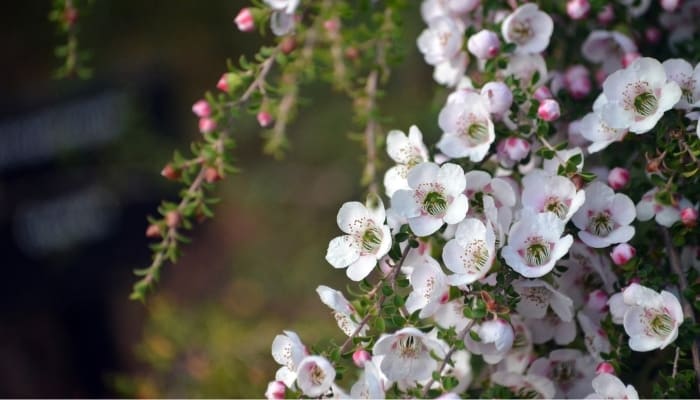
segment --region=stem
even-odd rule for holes
[[[555,156],[560,162],[562,165],[566,165],[567,160],[565,160],[561,157],[559,156],[557,151],[556,150],[545,138],[541,136],[537,136],[541,143],[548,149],[554,152]]]
[[[677,346],[675,350],[675,355],[673,363],[672,376],[672,378],[675,378],[677,373],[677,368],[679,359],[680,351],[680,347]]]
[[[688,286],[686,277],[682,270],[680,259],[678,254],[673,245],[670,233],[667,228],[661,228],[672,272],[678,277],[680,295],[680,299],[682,306],[685,318],[691,320],[692,324],[696,323],[695,315],[692,306],[685,297],[684,294]],[[698,386],[698,390],[700,393],[700,352],[697,338],[692,342],[691,351],[693,365],[696,375],[696,382]]]
[[[442,362],[437,370],[438,374],[442,374],[442,372],[449,362],[451,358],[457,347],[456,344],[453,344],[445,356]],[[467,334],[470,330],[474,323],[474,320],[470,320],[458,337],[458,341],[463,341]],[[423,390],[421,394],[421,398],[426,398],[429,390],[435,380],[431,377],[427,384],[423,386]]]
[[[387,277],[377,283],[370,293],[375,292],[382,284],[388,280],[393,286],[396,278],[411,248],[408,244],[403,252],[401,257],[397,263],[393,266],[391,271]],[[372,316],[372,314],[369,310],[366,316],[362,319],[355,330],[345,341],[341,346],[340,351],[341,354],[347,352],[353,340],[367,323]],[[376,309],[378,314],[387,298],[382,292],[376,304]]]
[[[376,132],[378,125],[376,120],[373,115],[374,109],[376,107],[377,87],[379,73],[377,69],[373,69],[369,74],[365,88],[365,92],[367,96],[367,103],[366,110],[368,119],[364,133],[366,153],[366,160],[363,177],[363,180],[368,183],[369,194],[378,195],[378,186],[376,180],[376,160],[377,156],[376,143]]]

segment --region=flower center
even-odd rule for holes
[[[549,244],[541,240],[537,240],[528,246],[525,251],[525,257],[526,263],[530,266],[540,266],[548,262],[550,258],[550,248]]]
[[[692,104],[694,103],[694,96],[692,90],[691,90],[688,88],[682,88],[682,99],[686,101],[687,103]]]
[[[513,41],[520,45],[525,44],[533,35],[533,31],[528,21],[517,20],[513,22],[511,30],[511,34]]]
[[[596,236],[605,237],[614,229],[614,224],[609,213],[605,211],[597,214],[591,217],[589,225],[589,231],[595,234]]]
[[[399,340],[399,344],[400,356],[404,358],[415,358],[419,350],[419,344],[415,337],[411,335],[404,337]]]
[[[547,211],[553,212],[557,217],[561,219],[565,218],[569,210],[569,208],[565,203],[554,197],[550,197],[545,203],[544,208]]]
[[[314,385],[318,385],[322,384],[325,378],[325,373],[322,368],[321,369],[318,365],[314,365],[311,370],[310,372],[310,376],[311,380]]]
[[[575,374],[575,361],[571,360],[567,361],[561,361],[555,364],[552,369],[551,374],[552,379],[560,383],[564,383],[568,382],[574,378]]]
[[[664,313],[661,313],[654,316],[654,317],[651,321],[651,329],[656,335],[664,337],[669,335],[673,331],[674,325],[673,318],[668,315]]]
[[[466,134],[474,143],[478,144],[484,142],[488,137],[488,128],[482,123],[472,123],[468,128]]]
[[[468,244],[465,254],[462,258],[464,262],[465,268],[468,272],[477,272],[482,270],[487,264],[489,257],[489,251],[484,240],[474,240]],[[475,269],[477,271],[471,271]]]
[[[376,226],[372,225],[367,228],[362,236],[362,249],[366,252],[373,253],[380,247],[382,239],[382,233]]]
[[[634,97],[634,110],[639,114],[646,117],[653,114],[657,110],[658,106],[658,100],[653,93],[649,92],[643,92]]]
[[[433,216],[441,214],[445,212],[447,208],[447,200],[444,195],[438,192],[433,191],[428,193],[425,197],[423,201],[423,209],[428,213]]]

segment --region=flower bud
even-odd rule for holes
[[[268,126],[269,126],[272,121],[272,117],[271,116],[268,112],[264,111],[260,111],[257,115],[257,120],[260,126],[264,128]]]
[[[614,368],[610,363],[606,362],[601,362],[596,368],[596,374],[599,375],[603,373],[612,374],[616,373]]]
[[[211,114],[211,108],[208,102],[207,101],[202,99],[193,104],[192,108],[192,112],[196,115],[201,118],[204,117],[209,117]]]
[[[513,98],[512,92],[504,82],[488,82],[481,88],[481,95],[487,102],[490,113],[497,115],[505,114],[510,108],[512,104]]]
[[[359,368],[364,368],[366,362],[370,361],[372,357],[371,357],[370,353],[363,349],[359,349],[354,352],[352,356],[354,364]]]
[[[610,255],[614,263],[619,266],[625,264],[634,257],[636,253],[636,249],[632,246],[627,243],[621,243],[614,247]]]
[[[285,399],[286,387],[282,381],[271,381],[268,385],[267,389],[265,393],[265,396],[268,400]]]
[[[531,147],[530,142],[522,138],[516,137],[510,137],[500,141],[497,146],[497,157],[499,161],[504,167],[509,168],[526,157],[530,152]]]
[[[587,68],[582,65],[576,65],[567,69],[567,70],[564,76],[564,81],[567,89],[574,99],[580,99],[586,97],[591,91],[591,82]]]
[[[166,225],[170,228],[174,228],[178,226],[180,222],[181,218],[180,212],[176,211],[170,211],[166,213],[165,217]]]
[[[473,35],[468,39],[467,46],[470,53],[480,59],[490,59],[496,56],[500,50],[500,42],[497,34],[489,30],[481,30],[481,31]]]
[[[242,32],[249,32],[255,30],[255,22],[254,17],[250,9],[246,7],[240,10],[238,14],[235,18],[234,21],[238,28]]]
[[[204,179],[205,177],[206,182],[211,183],[215,182],[221,179],[221,176],[216,168],[212,167],[207,167],[205,170]]]
[[[346,57],[351,60],[355,60],[359,58],[359,50],[355,47],[348,47],[345,51],[345,57]]]
[[[606,25],[610,23],[614,20],[615,16],[613,8],[611,4],[606,4],[597,15],[597,19],[600,24]]]
[[[544,99],[540,104],[538,108],[538,117],[545,121],[550,122],[554,121],[558,119],[560,115],[560,109],[559,104],[556,100],[550,99]]]
[[[167,164],[161,171],[161,175],[167,179],[171,180],[175,180],[179,178],[180,174],[171,164]]]
[[[292,36],[286,36],[280,43],[280,50],[285,54],[289,54],[296,49],[297,44],[296,39]]]
[[[71,6],[72,7],[67,7],[64,12],[63,18],[67,26],[70,27],[74,26],[78,19],[79,15],[79,13],[77,9]]]
[[[229,72],[230,73],[224,73],[221,77],[217,83],[216,87],[220,90],[227,93],[233,90],[241,84],[241,78],[237,74]]]
[[[615,190],[619,190],[627,186],[629,182],[630,178],[630,174],[628,170],[624,168],[618,167],[614,167],[609,173],[607,180],[610,187]]]
[[[672,12],[676,10],[680,4],[680,0],[660,0],[660,4],[663,9],[668,12]]]
[[[216,121],[211,118],[200,118],[199,123],[199,129],[201,133],[209,133],[215,130],[217,125]]]
[[[642,56],[637,52],[630,52],[625,54],[624,55],[622,59],[622,66],[625,68],[630,65],[636,60]]]
[[[609,296],[603,289],[597,289],[587,294],[586,305],[586,309],[594,310],[599,313],[607,312],[608,308],[608,304]]]
[[[532,97],[541,102],[547,99],[551,99],[552,98],[552,94],[549,88],[545,86],[541,86],[535,90]]]
[[[656,27],[653,26],[648,28],[645,31],[645,37],[648,42],[652,44],[657,44],[661,41],[662,35],[662,33],[660,29]]]
[[[324,29],[330,33],[336,33],[339,31],[340,27],[340,21],[335,18],[324,21],[324,24],[323,22]]]
[[[688,227],[693,227],[696,225],[698,217],[698,212],[695,208],[691,207],[687,207],[682,209],[680,213],[681,222]]]
[[[588,0],[569,0],[566,6],[566,10],[569,17],[574,20],[578,20],[583,18],[587,15],[591,8],[590,4]]]
[[[158,225],[154,224],[150,224],[147,228],[146,233],[146,237],[150,238],[154,238],[162,236],[161,235],[160,229]]]

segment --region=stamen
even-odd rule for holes
[[[601,212],[592,217],[589,224],[589,231],[595,234],[596,236],[605,237],[614,229],[614,224],[608,212]]]
[[[382,239],[382,233],[376,226],[372,225],[366,229],[362,237],[362,246],[363,250],[369,253],[374,253],[379,247],[381,243]]]
[[[656,97],[650,92],[644,92],[637,95],[634,100],[634,108],[637,113],[643,116],[648,116],[652,114],[657,110],[658,106],[658,101]]]
[[[660,336],[664,337],[669,335],[673,331],[674,325],[673,318],[666,314],[662,313],[656,315],[651,322],[651,328],[654,333]]]
[[[543,242],[536,242],[529,245],[526,249],[525,254],[525,258],[528,265],[533,266],[540,266],[544,264],[549,261],[550,257],[550,248],[548,244]]]
[[[436,192],[429,192],[425,197],[423,201],[423,209],[429,214],[434,216],[439,215],[445,212],[447,208],[447,201],[445,197],[440,193]]]
[[[553,212],[557,217],[561,219],[565,218],[568,212],[569,208],[567,205],[556,198],[549,198],[545,204],[544,209],[547,211]]]
[[[466,133],[468,137],[472,139],[476,143],[481,143],[485,141],[488,137],[488,128],[484,124],[478,123],[472,123],[468,128]]]

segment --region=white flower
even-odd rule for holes
[[[392,207],[396,209],[397,213],[406,218],[411,229],[417,236],[428,236],[437,231],[444,223],[455,224],[461,221],[465,217],[468,207],[468,202],[463,193],[466,183],[463,170],[460,166],[450,163],[446,163],[440,166],[430,162],[426,162],[414,167],[409,173],[407,178],[410,190],[399,190],[392,196]]]
[[[563,321],[559,317],[552,313],[548,313],[543,319],[526,319],[525,322],[531,333],[533,343],[540,344],[553,340],[557,345],[567,345],[574,341],[576,337],[576,322],[572,320],[567,322]]]
[[[354,399],[385,399],[385,392],[382,383],[382,377],[376,365],[371,362],[366,362],[364,368],[358,380],[352,387],[350,393],[350,397]]]
[[[310,397],[318,397],[325,394],[331,387],[335,379],[336,371],[328,360],[320,356],[306,356],[300,363],[297,370],[297,384],[300,390],[306,395]]]
[[[638,58],[626,69],[616,71],[607,78],[603,85],[603,92],[607,101],[601,108],[601,116],[605,123],[612,128],[621,129],[629,128],[632,132],[639,134],[647,132],[653,128],[666,111],[672,108],[679,100],[682,93],[678,84],[668,79],[661,63],[654,58]]]
[[[571,219],[580,230],[577,236],[587,245],[594,248],[605,248],[612,244],[628,242],[634,235],[635,231],[634,227],[630,226],[636,215],[634,204],[628,196],[620,193],[616,193],[604,183],[596,181],[592,183],[585,189],[586,197],[586,202]]]
[[[484,29],[473,35],[467,40],[467,47],[470,53],[480,59],[489,59],[494,57],[500,52],[500,41],[497,34],[492,31]]]
[[[505,139],[500,140],[497,146],[497,157],[500,165],[505,168],[514,168],[515,164],[526,158],[530,154],[531,146],[530,142],[528,140],[518,137],[511,136]]]
[[[606,124],[599,113],[593,112],[594,113],[589,113],[581,119],[579,129],[582,136],[593,143],[588,148],[588,153],[594,153],[604,149],[614,142],[623,140],[624,136],[628,133],[628,129],[624,128],[618,129],[612,128]]]
[[[464,73],[469,62],[469,60],[466,52],[461,51],[447,61],[443,61],[435,65],[433,76],[433,79],[438,83],[450,87],[456,87],[464,77]]]
[[[623,325],[626,332],[630,336],[629,345],[633,351],[644,352],[664,348],[675,340],[678,334],[678,327],[683,323],[683,314],[681,306],[676,296],[665,290],[660,293],[638,284],[633,283],[623,291],[623,301],[628,306],[624,313]]]
[[[536,214],[523,210],[521,219],[513,224],[508,235],[508,245],[503,247],[502,254],[507,264],[515,271],[528,278],[535,278],[543,276],[552,270],[556,262],[567,253],[573,241],[572,235],[561,236],[564,230],[564,222],[553,213],[549,212]]]
[[[692,65],[685,60],[681,59],[669,59],[662,64],[668,78],[678,84],[681,89],[682,95],[680,101],[676,104],[676,108],[688,110],[692,108],[694,104],[700,102],[700,63],[693,69]]]
[[[472,328],[471,332],[465,336],[465,344],[468,350],[474,354],[481,355],[486,363],[491,364],[496,364],[501,361],[512,347],[514,339],[514,333],[510,324],[499,317],[498,319],[488,320]],[[472,333],[477,335],[478,339],[471,337]]]
[[[504,370],[520,374],[524,373],[532,360],[533,352],[533,343],[532,336],[529,329],[520,315],[513,313],[510,316],[510,322],[514,332],[514,337],[513,346],[499,365],[498,368]]]
[[[386,139],[387,151],[389,156],[397,165],[388,169],[384,178],[384,183],[387,196],[391,197],[396,190],[403,189],[409,189],[407,178],[408,172],[415,166],[423,162],[428,161],[428,152],[423,140],[422,134],[418,127],[411,125],[408,136],[401,131],[397,130],[393,130],[389,132]]]
[[[658,192],[658,188],[654,188],[644,194],[642,198],[636,207],[637,217],[640,221],[647,221],[653,218],[658,224],[666,227],[670,227],[676,222],[681,220],[681,208],[683,208],[691,205],[687,199],[681,198],[676,205],[663,205],[656,200],[656,195]]]
[[[375,266],[378,259],[387,254],[391,246],[391,234],[388,226],[384,224],[386,213],[380,199],[377,205],[369,208],[358,202],[346,202],[341,208],[337,216],[337,223],[340,229],[348,235],[338,236],[330,241],[325,259],[335,268],[343,268],[348,267],[346,274],[352,281],[359,281],[365,278]]]
[[[436,65],[450,60],[459,52],[462,46],[463,39],[462,34],[463,30],[450,18],[446,17],[442,17],[433,20],[429,22],[428,29],[424,30],[418,38],[417,43],[419,49],[424,56],[426,63]]]
[[[447,103],[440,112],[438,122],[443,134],[437,145],[441,152],[452,158],[458,158],[469,157],[470,161],[477,162],[483,160],[495,138],[494,126],[490,116],[487,103],[477,92],[459,91],[450,96]]]
[[[543,357],[539,358],[533,362],[528,371],[529,374],[534,374],[546,377],[552,380],[556,389],[556,394],[552,398],[582,398],[590,392],[590,383],[595,373],[595,360],[590,356],[582,354],[579,350],[569,349],[559,349],[551,352],[547,358]]]
[[[623,382],[620,379],[613,375],[608,373],[602,373],[593,379],[591,383],[595,392],[587,396],[586,399],[625,399],[634,400],[639,399],[638,394],[634,387],[630,385],[625,386]]]
[[[430,317],[436,312],[439,305],[447,301],[449,297],[449,287],[446,281],[447,278],[440,267],[439,263],[431,257],[426,257],[424,262],[414,266],[413,270],[410,276],[410,281],[413,289],[406,300],[405,305],[410,314],[420,309],[419,318],[425,318]]]
[[[549,379],[539,375],[529,374],[525,375],[507,371],[498,371],[491,374],[491,381],[496,384],[509,388],[515,394],[520,398],[534,398],[549,399],[554,398],[555,392],[555,388],[553,382]]]
[[[463,312],[465,305],[461,298],[455,300],[440,304],[436,312],[433,316],[433,318],[438,325],[445,328],[455,327],[456,331],[460,331],[466,327],[471,320],[465,317]]]
[[[546,49],[549,43],[553,30],[553,22],[551,18],[547,13],[540,11],[537,5],[533,3],[526,3],[518,8],[503,21],[502,28],[502,34],[506,42],[517,44],[515,53],[539,53]]]
[[[277,335],[273,341],[271,349],[273,359],[282,366],[277,372],[274,380],[281,381],[288,387],[292,386],[297,377],[297,368],[304,357],[308,355],[308,352],[297,334],[292,331],[283,331],[285,335]]]
[[[323,285],[319,285],[316,290],[322,302],[333,310],[333,314],[339,327],[346,335],[350,336],[356,331],[358,324],[352,319],[356,314],[355,309],[340,291],[331,288]],[[359,334],[361,337],[366,329],[366,325],[360,330]]]
[[[375,344],[372,353],[376,356],[384,356],[380,364],[380,370],[392,381],[402,381],[410,383],[430,378],[433,371],[437,369],[437,361],[431,357],[430,352],[434,352],[440,358],[444,357],[444,352],[439,342],[431,338],[416,328],[408,327],[389,335],[383,335]]]
[[[521,197],[522,205],[537,212],[552,212],[564,222],[568,222],[574,214],[584,203],[586,196],[583,190],[577,190],[573,182],[564,176],[550,174],[542,170],[533,170],[522,179],[523,185],[523,189]]]
[[[512,92],[508,86],[504,83],[499,81],[487,82],[482,88],[480,94],[486,100],[488,109],[491,114],[498,116],[502,115],[509,111],[512,104],[513,98]]]
[[[582,55],[589,61],[593,63],[602,63],[604,72],[608,74],[622,68],[622,59],[625,54],[630,53],[637,52],[637,47],[631,39],[623,34],[616,31],[611,31],[597,30],[590,33],[582,45]]]
[[[477,219],[467,218],[458,225],[455,237],[444,246],[442,257],[446,267],[455,273],[447,278],[448,282],[454,286],[470,284],[484,277],[489,271],[495,257],[495,236],[490,224],[486,225]]]
[[[537,279],[532,280],[518,279],[512,283],[513,288],[519,293],[520,297],[516,310],[522,317],[540,319],[545,317],[547,311],[550,306],[553,312],[564,322],[572,321],[574,312],[573,307],[573,302],[569,297],[553,288],[553,287],[544,281]]]
[[[569,296],[574,301],[575,309],[583,306],[585,302],[585,297],[590,297],[589,294],[597,289],[602,288],[608,293],[613,293],[613,286],[617,279],[611,268],[611,264],[608,257],[595,251],[579,241],[575,241],[569,251],[569,259],[559,262],[568,268],[561,276],[555,278],[558,289]]]
[[[300,0],[264,0],[262,1],[276,11],[283,11],[290,14],[294,13],[299,4]]]

